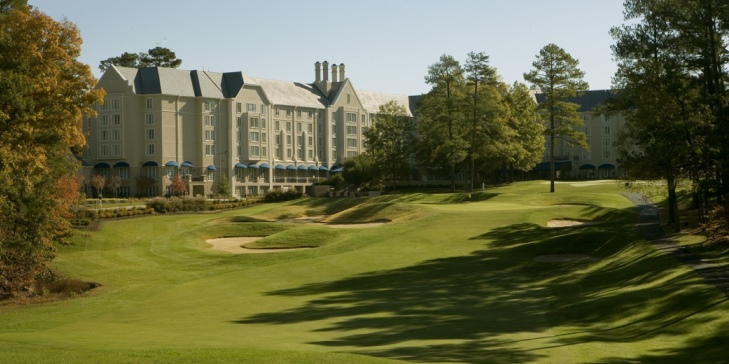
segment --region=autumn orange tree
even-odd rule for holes
[[[0,217],[0,298],[6,298],[20,292],[32,292],[34,281],[48,271],[49,263],[54,255],[54,244],[62,241],[71,233],[67,218],[77,191],[73,178],[77,164],[70,151],[80,150],[85,142],[81,129],[81,115],[94,112],[87,106],[103,100],[103,90],[92,90],[95,80],[88,66],[79,62],[81,39],[76,26],[68,21],[57,22],[37,9],[31,9],[22,1],[3,1],[0,10],[0,107]]]

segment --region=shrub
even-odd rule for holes
[[[301,191],[295,189],[291,189],[284,191],[279,188],[275,189],[271,190],[264,196],[263,201],[266,202],[278,202],[292,200],[300,198],[304,195]]]

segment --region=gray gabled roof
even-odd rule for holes
[[[370,113],[376,113],[379,111],[379,107],[391,101],[394,101],[405,107],[409,117],[413,115],[415,108],[413,97],[404,95],[391,94],[369,91],[356,91],[365,109]]]
[[[311,84],[305,84],[293,82],[256,78],[245,75],[244,78],[247,84],[256,85],[260,86],[269,102],[275,105],[280,105],[295,106],[321,109],[327,105],[327,100],[316,87]]]
[[[243,76],[241,72],[220,73],[192,70],[182,70],[160,67],[152,67],[139,69],[133,68],[114,66],[117,72],[126,80],[133,83],[135,94],[161,94],[194,97],[223,98],[234,98],[243,86]]]
[[[602,104],[606,100],[614,98],[618,95],[610,90],[591,90],[585,91],[579,96],[570,98],[567,101],[581,105],[580,106],[577,112],[592,112],[596,106]],[[544,95],[538,92],[535,96],[538,103],[541,103],[544,99]]]

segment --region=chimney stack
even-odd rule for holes
[[[338,69],[336,64],[333,64],[332,67],[332,82],[338,82],[337,78],[338,74]]]
[[[321,81],[328,82],[329,65],[328,61],[324,61],[323,64],[323,80]]]
[[[315,82],[319,83],[321,80],[321,63],[317,61],[315,64]]]
[[[339,65],[339,80],[340,82],[344,82],[345,78],[345,66],[343,63]]]

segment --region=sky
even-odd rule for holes
[[[350,0],[331,1],[277,0],[254,1],[240,0],[138,0],[112,1],[84,0],[29,0],[29,4],[57,20],[67,19],[79,28],[83,42],[80,60],[90,66],[96,77],[100,77],[99,61],[127,52],[138,53],[159,46],[171,49],[183,63],[180,68],[225,72],[241,71],[253,77],[308,83],[315,81],[314,63],[327,61],[331,64],[345,64],[346,75],[357,89],[404,95],[415,95],[428,92],[430,87],[423,81],[429,66],[437,62],[442,54],[448,54],[463,64],[469,52],[485,52],[505,83],[524,82],[523,73],[528,72],[540,49],[551,42],[558,45],[578,60],[591,89],[609,89],[616,69],[609,47],[614,43],[608,32],[610,28],[623,24],[622,0]]]

